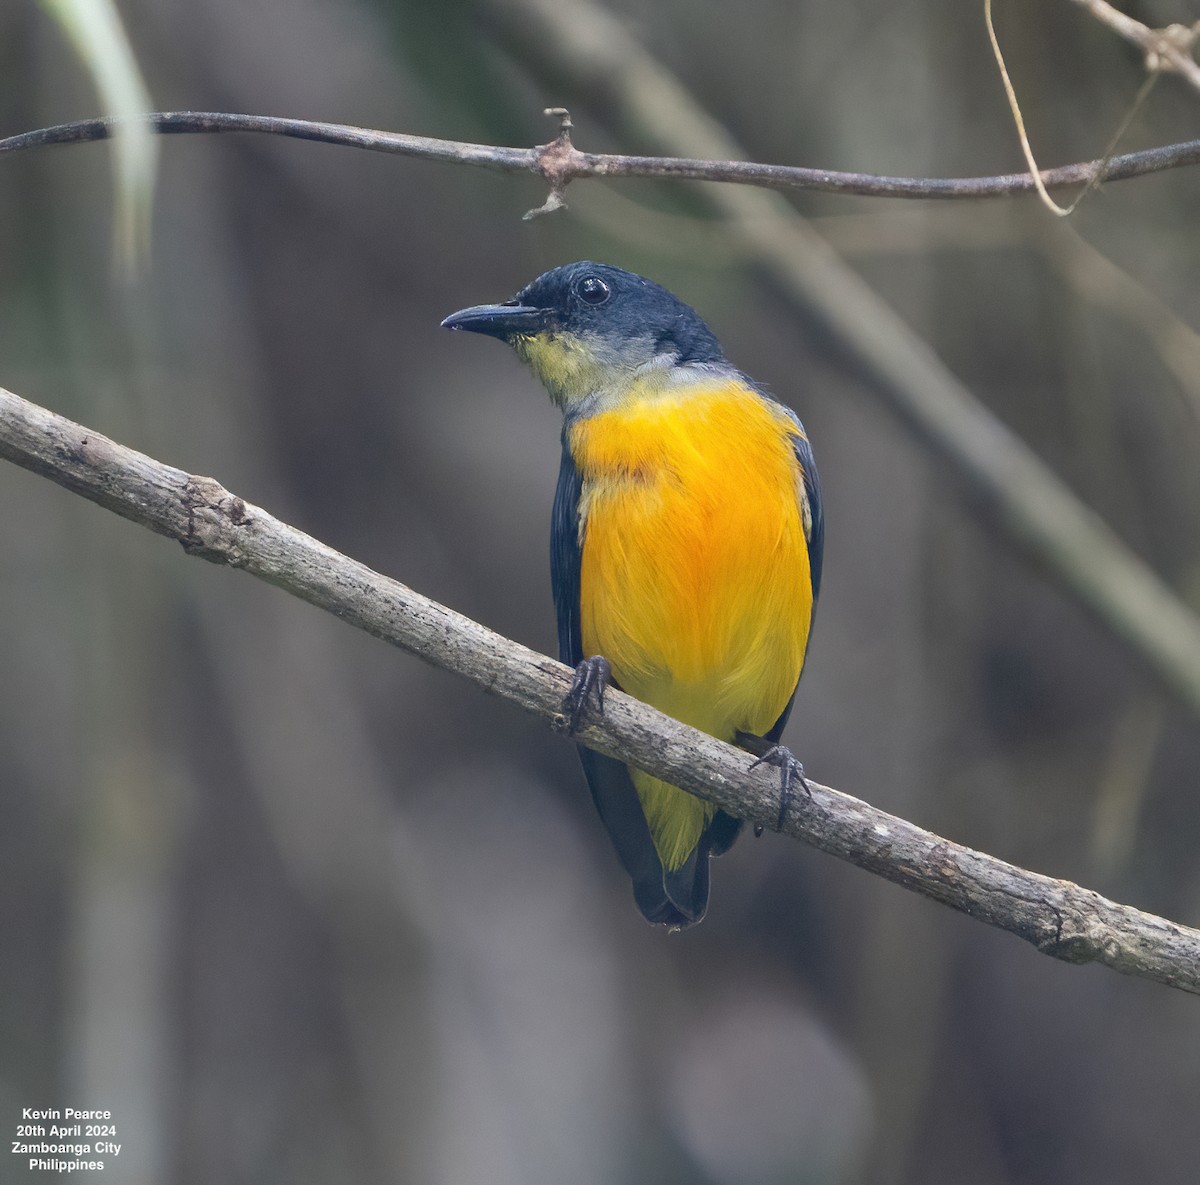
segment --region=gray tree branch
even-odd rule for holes
[[[339,553],[224,489],[214,480],[170,467],[0,388],[0,457],[44,476],[118,514],[180,543],[189,554],[245,571],[439,667],[454,672],[561,729],[561,703],[573,676],[567,667],[514,642]],[[1075,884],[1030,872],[947,840],[838,791],[814,783],[812,800],[800,800],[787,817],[782,832],[1026,940],[1044,953],[1071,963],[1098,962],[1120,971],[1200,994],[1200,932],[1106,899]],[[779,811],[779,784],[774,772],[750,769],[747,754],[683,725],[614,689],[606,696],[604,712],[577,735],[578,741],[677,784],[750,822],[774,828]]]
[[[783,190],[802,190],[909,199],[973,199],[1034,193],[1035,181],[1028,173],[964,178],[898,177],[736,160],[587,153],[560,138],[542,146],[521,148],[459,142],[352,126],[277,117],[215,112],[154,112],[129,122],[147,122],[158,134],[251,133],[284,136],[399,155],[540,176],[558,196],[573,179],[634,177],[725,182]],[[1093,181],[1117,181],[1200,163],[1200,139],[1089,161],[1039,171],[1042,182],[1048,189],[1078,186]],[[109,139],[122,120],[95,118],[31,131],[0,139],[0,154],[53,144],[77,143]]]

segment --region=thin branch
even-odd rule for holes
[[[245,571],[439,667],[456,673],[561,729],[561,706],[573,674],[567,667],[514,642],[339,553],[224,489],[216,481],[167,466],[0,388],[0,456],[183,545],[189,554]],[[1200,932],[1106,899],[1075,884],[1030,872],[947,840],[838,791],[814,783],[814,797],[791,810],[782,832],[1026,940],[1047,955],[1072,963],[1096,962],[1200,995]],[[779,782],[774,772],[752,770],[746,753],[677,722],[614,689],[606,694],[604,714],[578,734],[577,740],[689,790],[752,823],[774,828],[779,814]]]
[[[518,148],[469,143],[367,129],[353,126],[275,117],[213,112],[158,112],[143,117],[160,135],[234,132],[276,135],[425,159],[471,165],[506,172],[525,172],[541,176],[559,196],[572,180],[594,177],[619,178],[634,177],[725,182],[782,190],[803,190],[867,196],[917,199],[966,199],[1016,195],[1033,192],[1037,186],[1030,173],[968,178],[896,177],[743,161],[587,153],[579,151],[563,136],[536,148]],[[1112,157],[1039,171],[1041,182],[1048,189],[1127,179],[1200,163],[1200,139]],[[19,134],[0,140],[0,153],[48,145],[109,139],[120,120],[90,119]]]
[[[1147,71],[1177,73],[1196,89],[1200,91],[1200,67],[1192,55],[1194,46],[1200,34],[1200,20],[1191,26],[1173,24],[1160,29],[1154,29],[1120,11],[1105,0],[1072,0],[1128,41],[1143,51]]]

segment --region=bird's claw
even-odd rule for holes
[[[764,764],[776,767],[780,772],[780,804],[776,830],[782,830],[798,786],[808,798],[812,799],[812,790],[805,776],[804,768],[801,762],[795,758],[787,747],[780,745],[773,745],[754,761],[749,768],[753,769]]]
[[[576,670],[572,685],[564,699],[562,710],[565,720],[565,733],[572,736],[580,728],[590,700],[594,697],[598,714],[603,714],[605,689],[613,681],[611,666],[603,656],[594,656],[580,663]]]

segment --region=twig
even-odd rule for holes
[[[0,456],[179,543],[190,554],[245,571],[437,666],[464,676],[484,689],[561,728],[561,704],[573,676],[567,667],[514,642],[339,553],[227,491],[214,480],[169,467],[0,388]],[[1071,963],[1096,962],[1200,995],[1200,932],[1106,899],[1075,884],[1030,872],[947,840],[840,792],[813,782],[814,798],[789,814],[782,832],[1026,940],[1045,954]],[[700,733],[613,689],[605,697],[605,713],[577,735],[583,744],[631,763],[711,801],[752,823],[774,828],[779,812],[777,776],[766,770],[752,771],[746,753]]]
[[[1147,71],[1152,72],[1170,72],[1179,74],[1196,89],[1200,91],[1200,67],[1192,55],[1193,48],[1200,33],[1200,22],[1188,26],[1173,24],[1161,29],[1154,29],[1118,10],[1105,0],[1072,0],[1097,19],[1143,51]]]
[[[896,177],[733,160],[582,153],[562,133],[551,142],[536,148],[517,148],[460,142],[341,125],[275,117],[213,112],[157,112],[142,117],[160,134],[249,133],[276,135],[406,156],[542,176],[551,187],[550,208],[560,208],[563,189],[574,179],[631,177],[726,182],[782,190],[803,190],[910,199],[967,199],[1017,195],[1035,191],[1035,181],[1028,173],[971,178]],[[1116,181],[1200,163],[1200,139],[1113,157],[1099,173],[1099,181]],[[54,144],[87,142],[108,139],[121,122],[109,119],[91,119],[32,131],[0,139],[0,153]],[[1050,189],[1086,184],[1105,162],[1092,160],[1040,171],[1041,184]]]
[[[1058,217],[1069,217],[1086,197],[1100,185],[1107,164],[1113,158],[1117,146],[1161,75],[1161,64],[1157,59],[1152,67],[1148,61],[1148,73],[1125,114],[1113,134],[1092,174],[1066,208],[1061,206],[1052,199],[1041,177],[1028,136],[1020,106],[995,29],[992,14],[992,0],[984,0],[984,12],[987,31],[1022,149],[1040,200],[1045,207]]]

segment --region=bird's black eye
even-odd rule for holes
[[[576,291],[580,298],[586,303],[594,306],[602,304],[611,297],[611,289],[605,281],[594,275],[584,276],[577,284]]]

